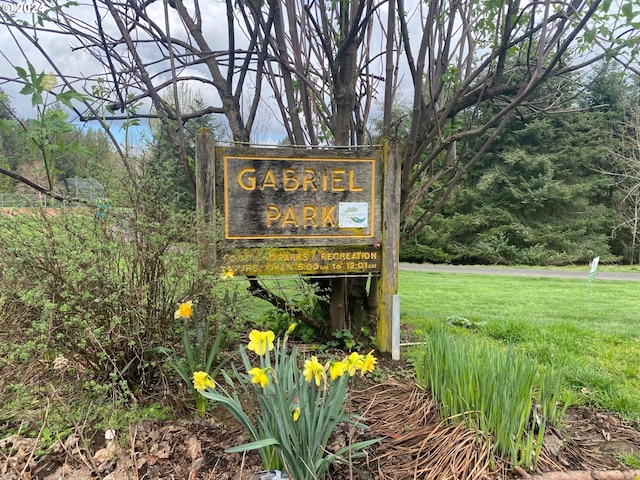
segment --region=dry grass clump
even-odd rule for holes
[[[469,429],[461,422],[455,423],[441,420],[436,406],[426,392],[415,384],[389,382],[370,387],[354,394],[352,400],[354,406],[360,411],[365,412],[366,422],[373,430],[373,436],[386,436],[375,451],[375,458],[368,458],[366,469],[377,470],[377,478],[381,480],[420,479],[476,479],[489,478],[503,469],[503,464],[498,461],[492,465],[489,447],[482,435]]]

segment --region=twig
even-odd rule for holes
[[[210,472],[208,479],[209,480],[211,480],[212,479],[214,474],[217,467],[220,462],[220,458],[218,458],[215,464]]]
[[[130,441],[131,446],[130,450],[130,454],[132,466],[132,468],[135,473],[135,479],[139,479],[135,448],[135,442],[137,434],[137,428],[133,428],[133,433],[131,434],[131,427],[130,429],[130,437],[131,435]]]
[[[74,426],[75,430],[79,437],[79,442],[82,442],[83,451],[90,453],[89,445],[87,444],[87,440],[83,432],[84,432],[88,419],[86,414],[83,421],[83,426],[80,426],[73,415],[69,411],[66,407],[63,407],[65,411],[65,414]],[[93,472],[97,472],[97,467],[91,455],[84,455],[80,449],[77,450],[80,458],[86,467],[90,469]],[[51,385],[52,393],[60,404],[64,406],[66,404],[52,384]],[[58,437],[60,444],[68,456],[70,452],[67,449],[63,441]]]
[[[38,445],[39,445],[42,434],[46,425],[46,420],[47,420],[50,407],[51,406],[48,398],[41,427],[39,431],[28,458],[27,459],[20,475],[21,478],[24,478],[27,469],[34,455]]]
[[[517,469],[517,473],[524,479],[529,480],[634,480],[640,477],[640,470],[633,470],[623,471],[617,470],[601,471],[595,470],[573,471],[550,472],[538,474],[530,475],[521,469]]]
[[[11,465],[10,458],[10,454],[5,454],[1,449],[0,451],[0,455],[4,458],[5,464],[10,470],[16,472],[14,473],[19,474],[18,470]]]
[[[240,468],[239,477],[237,477],[241,479],[245,463],[246,456],[246,452],[247,451],[243,452],[241,464]]]

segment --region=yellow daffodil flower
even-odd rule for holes
[[[187,319],[190,318],[193,312],[193,301],[188,301],[181,304],[174,314],[174,319],[178,319],[183,318]]]
[[[345,363],[348,372],[350,376],[353,376],[357,370],[361,369],[363,364],[364,356],[356,352],[352,352],[343,362]]]
[[[267,375],[267,368],[263,369],[255,367],[249,370],[248,374],[252,376],[251,379],[252,383],[259,384],[263,389],[269,383],[269,379]]]
[[[296,329],[297,323],[292,323],[288,328],[287,332],[285,333],[290,334]]]
[[[306,381],[310,382],[312,379],[315,379],[316,386],[320,386],[321,378],[325,377],[325,373],[324,368],[319,362],[316,356],[312,356],[310,360],[306,360],[304,364],[304,369],[303,373]]]
[[[331,362],[329,369],[329,376],[332,381],[342,376],[348,370],[348,366],[345,362],[339,361],[341,362]]]
[[[247,348],[252,351],[259,355],[264,355],[268,351],[273,350],[274,346],[275,334],[271,331],[262,332],[257,330],[250,331],[249,337],[250,341]]]
[[[299,418],[300,412],[300,407],[298,406],[297,405],[294,409],[292,414],[294,422],[297,422]]]
[[[199,391],[204,391],[208,387],[215,388],[215,383],[207,373],[203,371],[193,372],[193,384],[195,389]]]
[[[235,275],[234,274],[233,270],[229,267],[228,267],[222,272],[221,276],[222,280],[226,280],[231,278]]]
[[[373,350],[366,355],[362,361],[361,372],[361,373],[364,377],[365,372],[372,372],[374,369],[377,362],[377,358],[372,355]]]

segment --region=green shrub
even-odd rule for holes
[[[521,248],[518,253],[518,263],[525,265],[537,266],[550,265],[554,264],[554,260],[559,261],[559,253],[551,251],[540,245],[536,244],[525,248]]]
[[[159,207],[152,211],[139,205],[130,210],[111,210],[106,218],[99,218],[92,207],[61,208],[54,217],[44,211],[33,210],[28,216],[0,217],[0,297],[5,315],[0,319],[4,331],[22,330],[30,342],[15,345],[14,357],[26,362],[36,352],[49,361],[61,356],[80,364],[86,369],[86,381],[104,385],[118,385],[133,392],[154,386],[161,372],[156,359],[148,354],[155,346],[171,346],[179,341],[178,324],[171,321],[176,306],[187,297],[210,298],[213,294],[215,276],[197,272],[198,249],[181,241],[195,223],[193,218],[164,212]]]
[[[471,251],[473,256],[486,262],[494,264],[513,264],[517,263],[518,251],[517,247],[511,244],[508,237],[503,232],[499,232],[481,240],[475,243]]]
[[[434,247],[418,243],[410,240],[402,244],[400,248],[399,257],[401,261],[419,263],[429,262],[434,263],[449,263],[456,259],[455,255],[446,252],[442,249],[438,247]]]

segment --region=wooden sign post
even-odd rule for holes
[[[377,284],[378,289],[377,318],[377,329],[376,333],[378,348],[381,352],[392,352],[392,334],[393,298],[398,292],[399,251],[400,215],[400,157],[397,150],[397,144],[386,140],[383,146],[384,171],[383,198],[382,263],[379,278]]]
[[[198,241],[203,247],[204,254],[198,260],[199,268],[204,269],[211,268],[217,262],[216,229],[216,200],[215,177],[215,141],[213,133],[210,129],[202,128],[196,134],[195,176],[196,182],[196,205]]]

